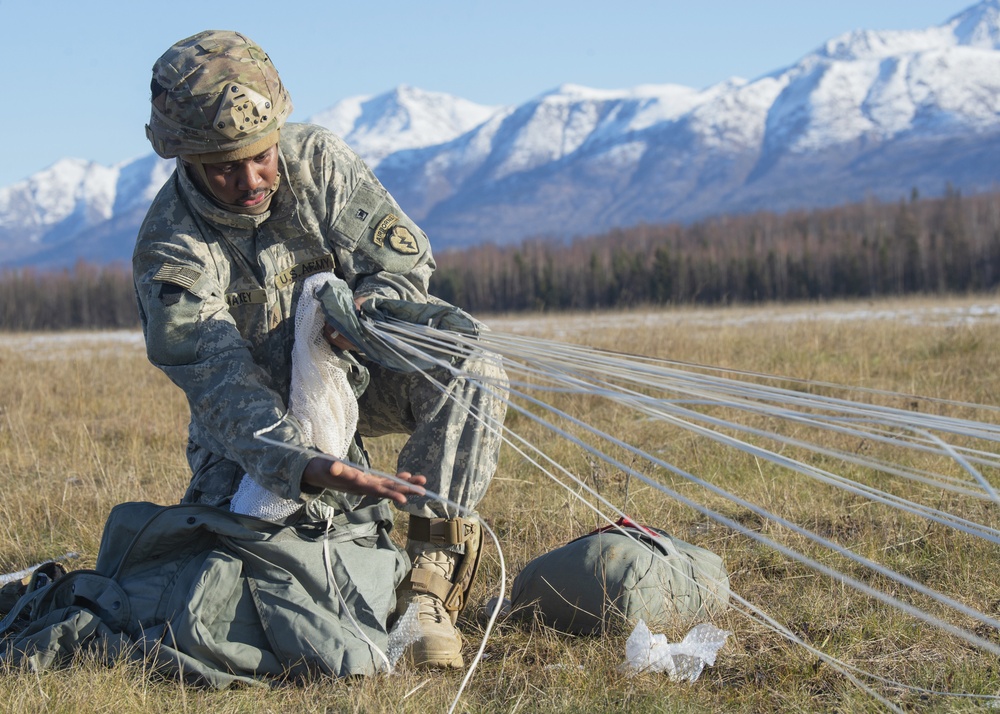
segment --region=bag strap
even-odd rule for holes
[[[325,532],[325,537],[341,540],[373,535],[380,526],[387,530],[391,529],[393,521],[392,511],[387,500],[381,499],[358,507],[352,510],[337,509],[336,514],[329,518],[329,527],[327,523],[327,514],[335,508],[329,504],[316,499],[307,503],[301,514],[302,520],[294,524],[299,529],[315,530],[319,529]]]
[[[334,524],[342,517],[345,524],[350,524],[355,525],[376,522],[387,522],[391,523],[393,521],[392,510],[389,505],[389,501],[385,499],[380,499],[366,506],[362,505],[355,509],[350,511],[346,511],[339,516],[335,517]]]
[[[606,532],[616,532],[631,537],[652,547],[667,556],[682,554],[671,541],[668,533],[660,529],[637,524],[626,516],[622,516],[615,523],[598,528],[591,532],[570,541],[570,543]],[[627,534],[623,531],[629,531],[634,532]]]
[[[70,593],[76,593],[77,585],[95,577],[102,583],[109,582],[109,579],[93,570],[81,569],[63,574],[51,580],[47,575],[44,579],[38,577],[38,571],[34,574],[26,592],[19,598],[12,608],[0,622],[0,640],[12,631],[17,623],[23,618],[29,621],[36,619],[45,612],[54,609],[56,599],[68,589]],[[117,610],[122,607],[124,598],[117,596]]]
[[[25,592],[17,601],[14,606],[0,622],[0,640],[10,632],[15,623],[20,620],[22,613],[28,612],[29,617],[35,603],[41,598],[45,591],[45,587],[37,590]]]

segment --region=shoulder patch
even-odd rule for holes
[[[378,247],[383,247],[385,242],[386,237],[396,224],[398,223],[399,219],[395,214],[390,213],[380,220],[375,229],[372,240]]]
[[[420,252],[420,250],[416,239],[412,232],[404,226],[400,225],[395,225],[389,233],[389,241],[390,247],[400,253],[407,255],[414,255]]]
[[[340,243],[350,250],[355,249],[363,236],[371,230],[371,224],[376,217],[384,216],[383,221],[388,217],[385,205],[387,201],[385,191],[381,187],[362,180],[352,192],[345,206],[332,224],[333,231],[341,237]],[[387,231],[391,224],[386,227]]]
[[[332,226],[332,241],[340,248],[364,257],[363,273],[385,271],[395,274],[404,274],[413,269],[430,250],[426,236],[385,191],[380,185],[361,181],[353,192]]]
[[[191,289],[194,285],[202,276],[200,272],[188,266],[169,264],[164,264],[159,269],[152,277],[153,281],[169,283],[179,286],[186,289]]]

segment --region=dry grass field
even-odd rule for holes
[[[0,336],[0,572],[10,572],[71,550],[80,554],[71,567],[93,567],[104,520],[113,505],[125,501],[177,502],[186,485],[186,405],[180,392],[146,362],[138,333]],[[808,388],[920,411],[1000,420],[1000,413],[969,410],[940,400],[1000,405],[1000,297],[977,298],[580,315],[498,317],[488,321],[495,329],[692,363],[915,395],[904,399],[817,386]],[[1000,695],[1000,667],[996,658],[790,560],[602,463],[513,411],[506,423],[632,517],[722,554],[729,569],[734,591],[820,651],[880,678],[863,680],[905,712],[978,711],[991,706],[991,700],[944,696],[901,686],[961,694]],[[501,621],[490,637],[484,657],[457,709],[466,712],[882,711],[884,706],[814,654],[734,609],[713,623],[733,633],[713,666],[694,684],[672,684],[663,673],[628,677],[621,670],[626,632],[576,638],[532,624]],[[993,617],[1000,617],[997,546],[788,472],[705,438],[578,396],[562,395],[551,400],[633,445]],[[40,673],[0,665],[0,711],[45,712],[435,712],[449,709],[463,673],[402,671],[387,677],[217,692],[156,679],[134,663],[108,667],[83,655],[63,669]],[[597,515],[509,448],[480,511],[500,537],[510,579],[532,557],[601,525]],[[1000,632],[953,614],[734,503],[662,470],[636,463],[644,474],[740,523],[1000,644]],[[892,482],[895,492],[993,527],[1000,527],[997,505],[925,486]],[[834,446],[957,475],[955,466],[887,447],[827,435]],[[883,476],[817,453],[790,453],[837,473],[887,488]],[[475,589],[474,606],[496,594],[500,561],[490,547]],[[376,467],[389,471],[400,440],[392,438],[369,442]],[[482,625],[472,607],[463,618],[469,660],[481,640]],[[678,642],[691,624],[679,625],[663,633]],[[985,473],[999,487],[1000,473]]]

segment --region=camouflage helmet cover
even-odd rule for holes
[[[164,158],[211,153],[235,151],[260,142],[263,138],[281,127],[292,110],[292,103],[273,64],[262,48],[248,38],[235,32],[209,30],[180,41],[165,52],[153,66],[151,88],[151,115],[146,134],[157,154]]]

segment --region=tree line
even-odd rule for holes
[[[650,305],[748,303],[898,295],[979,292],[995,289],[1000,281],[1000,192],[965,196],[949,188],[942,198],[922,199],[915,194],[897,204],[872,201],[824,209],[718,217],[691,224],[642,225],[566,242],[530,240],[511,246],[485,245],[436,255],[438,266],[430,287],[433,294],[474,312],[583,310]],[[73,269],[56,272],[11,269],[0,273],[0,330],[49,330],[134,327],[138,322],[130,270],[124,265],[96,266],[80,262]]]
[[[920,199],[916,194],[898,203],[865,202],[824,209],[718,217],[691,224],[647,225],[621,229],[563,244],[537,240],[510,247],[484,246],[439,255],[434,294],[473,311],[599,309],[642,305],[743,303],[899,295],[915,293],[961,293],[991,290],[1000,282],[1000,192],[965,197],[950,187],[942,198]]]
[[[22,331],[84,329],[109,329],[137,327],[139,323],[131,270],[123,264],[97,265],[79,262],[73,268],[57,271],[44,271],[32,269],[7,270],[0,273],[0,329]]]

